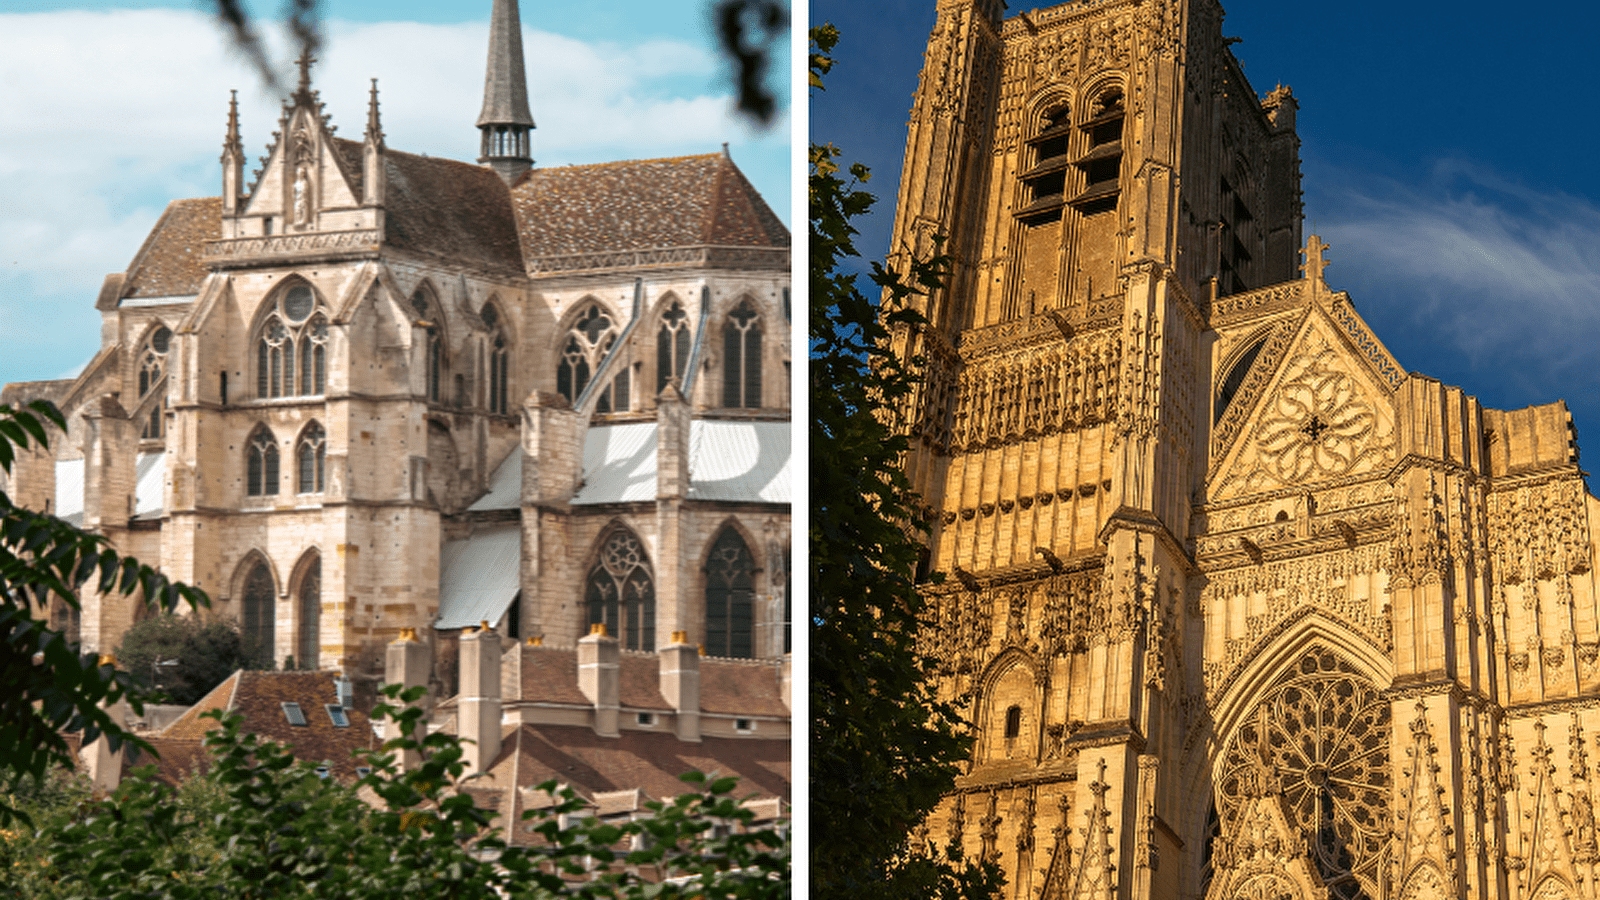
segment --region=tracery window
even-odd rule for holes
[[[172,334],[166,326],[158,326],[146,343],[140,357],[140,366],[138,378],[138,396],[141,403],[159,383],[166,369],[166,362]],[[166,403],[163,397],[154,407],[141,429],[141,439],[158,439],[162,437]]]
[[[723,657],[748,658],[754,656],[753,640],[755,595],[754,558],[744,541],[732,527],[725,527],[712,546],[707,566],[705,647],[708,655]]]
[[[436,308],[436,304],[432,303],[426,289],[420,287],[412,297],[412,305],[426,326],[425,370],[427,400],[436,403],[440,401],[444,367],[442,334]]]
[[[589,383],[604,357],[615,341],[619,330],[614,320],[597,304],[592,304],[579,315],[563,341],[557,364],[557,391],[574,404]]]
[[[608,535],[602,545],[599,559],[589,574],[586,584],[585,597],[588,624],[604,624],[608,633],[618,638],[624,649],[654,651],[655,601],[651,570],[640,540],[629,531],[619,528]]]
[[[316,296],[307,284],[294,284],[280,295],[275,309],[262,323],[256,344],[257,360],[257,396],[263,398],[316,395],[324,394],[326,386],[328,319]]]
[[[597,402],[596,409],[597,413],[624,412],[630,408],[631,371],[624,366],[602,392]]]
[[[279,494],[279,456],[275,437],[268,427],[261,424],[252,434],[247,443],[247,496],[272,496]]]
[[[507,415],[508,400],[509,342],[500,323],[500,313],[492,303],[484,307],[481,317],[492,333],[489,340],[490,351],[488,363],[488,409],[492,414]]]
[[[723,406],[757,408],[761,406],[761,381],[762,333],[759,316],[752,303],[746,298],[729,315],[723,327],[724,344],[723,365]]]
[[[1330,649],[1311,648],[1265,694],[1252,718],[1240,726],[1227,751],[1217,781],[1223,834],[1237,833],[1241,811],[1249,797],[1264,789],[1260,779],[1267,778],[1280,797],[1291,828],[1308,837],[1311,856],[1332,897],[1349,900],[1379,896],[1384,851],[1389,837],[1388,796],[1390,792],[1389,739],[1390,705],[1372,683]]]
[[[245,580],[241,600],[240,630],[245,652],[261,663],[268,664],[274,662],[275,605],[276,593],[274,580],[269,567],[264,561],[257,561]]]
[[[299,632],[298,636],[296,658],[301,668],[316,669],[319,662],[320,652],[321,588],[320,581],[320,557],[316,557],[307,567],[301,578],[298,591]]]
[[[673,378],[681,385],[685,374],[691,344],[688,317],[680,302],[674,301],[661,317],[661,324],[657,337],[657,382],[655,390],[658,395]]]
[[[324,430],[318,423],[312,422],[302,433],[296,449],[297,477],[297,492],[302,494],[319,493],[325,490],[325,449],[326,439]]]

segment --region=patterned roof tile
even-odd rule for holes
[[[201,262],[205,242],[221,237],[221,197],[175,200],[170,202],[129,267],[121,298],[185,296],[197,294],[208,270]]]

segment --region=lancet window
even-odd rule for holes
[[[753,639],[755,596],[755,569],[754,558],[746,544],[735,529],[727,526],[721,533],[713,545],[707,565],[705,646],[708,655],[723,657],[748,658],[754,655]]]
[[[138,395],[141,404],[158,385],[165,372],[172,334],[166,326],[159,326],[150,336],[141,352],[139,360]],[[164,398],[157,402],[141,428],[141,439],[158,439],[162,437],[166,402]]]
[[[297,645],[297,660],[301,668],[316,669],[320,658],[320,630],[321,606],[320,556],[311,561],[302,574],[297,594],[299,629]]]
[[[258,560],[245,579],[241,599],[240,630],[245,652],[261,663],[268,664],[273,662],[275,653],[274,642],[276,590],[273,576],[266,562]]]
[[[251,435],[246,447],[247,461],[247,496],[273,496],[279,494],[279,455],[275,437],[269,428],[262,424]]]
[[[302,433],[296,448],[297,484],[297,492],[302,494],[319,493],[325,490],[325,452],[326,438],[324,430],[318,423],[312,422]]]
[[[602,543],[600,557],[591,570],[586,583],[585,600],[588,625],[604,624],[608,634],[615,635],[625,649],[654,651],[655,623],[655,597],[651,569],[642,544],[634,534],[620,527],[610,533]]]
[[[488,368],[488,409],[492,414],[507,415],[509,386],[509,342],[502,326],[499,311],[492,303],[484,307],[481,316],[485,324],[490,330]]]
[[[657,382],[655,390],[658,395],[672,379],[676,379],[681,386],[685,373],[691,344],[688,317],[680,302],[675,301],[662,315],[657,337]]]
[[[723,327],[724,346],[723,363],[723,406],[728,407],[760,408],[761,404],[761,387],[762,331],[759,315],[750,301],[746,298],[729,315]]]
[[[443,338],[437,306],[431,299],[425,288],[420,288],[413,294],[411,302],[425,328],[425,352],[424,369],[426,382],[425,387],[427,399],[431,402],[440,403],[445,364],[443,346]]]
[[[619,329],[614,319],[597,304],[591,304],[579,315],[563,339],[557,365],[557,391],[574,404],[597,372],[600,364],[617,339]]]
[[[327,315],[311,288],[304,284],[296,284],[281,293],[273,311],[262,323],[256,344],[257,360],[257,397],[268,398],[324,394],[326,385],[328,329]]]

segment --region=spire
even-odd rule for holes
[[[227,124],[227,129],[221,161],[223,169],[223,187],[222,191],[223,213],[230,216],[236,214],[240,197],[243,175],[244,153],[239,127],[237,96],[237,91],[230,91],[230,97]]]
[[[363,205],[369,207],[382,207],[385,201],[386,187],[385,143],[380,120],[377,79],[373,77],[371,84],[367,124],[363,142]]]
[[[517,0],[495,0],[492,13],[483,107],[477,121],[482,136],[480,162],[487,162],[509,183],[532,166],[529,132],[534,126],[528,103],[525,68],[522,48],[520,16]]]
[[[378,96],[377,79],[372,77],[369,99],[368,119],[364,139],[366,143],[373,144],[380,150],[384,148],[384,136],[381,128]]]
[[[224,160],[230,155],[235,155],[242,159],[243,149],[239,126],[237,98],[237,90],[231,90],[227,123],[227,131],[224,146]]]
[[[297,99],[303,97],[309,98],[311,94],[311,84],[310,71],[312,64],[317,61],[310,51],[310,47],[306,46],[296,62],[299,72],[299,77],[297,89],[294,95]]]

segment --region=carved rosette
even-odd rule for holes
[[[1377,417],[1361,398],[1355,382],[1349,376],[1330,367],[1332,352],[1327,351],[1305,362],[1297,375],[1283,385],[1262,423],[1257,445],[1274,473],[1285,483],[1297,484],[1337,477],[1349,472],[1360,457],[1369,450],[1376,432]]]
[[[1298,833],[1316,836],[1309,847],[1313,862],[1331,897],[1349,900],[1376,896],[1389,836],[1389,703],[1369,681],[1331,650],[1318,648],[1305,653],[1265,694],[1255,716],[1241,726],[1231,740],[1218,776],[1219,810],[1225,832],[1237,834],[1246,826],[1240,818],[1251,797],[1260,795],[1263,767],[1276,782],[1290,826]]]

